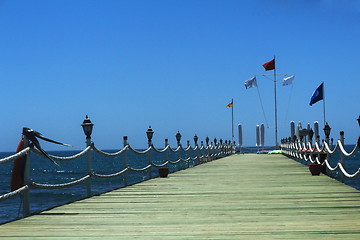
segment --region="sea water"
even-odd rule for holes
[[[194,153],[189,153],[184,151],[176,152],[168,151],[165,153],[156,153],[153,149],[150,153],[142,154],[136,154],[130,151],[115,157],[108,157],[92,151],[91,156],[91,168],[95,173],[105,175],[119,172],[125,168],[125,161],[131,167],[137,169],[145,168],[150,161],[158,165],[164,163],[167,159],[174,162],[179,158],[185,159],[197,155],[207,155],[205,151]],[[86,155],[71,161],[59,161],[61,169],[47,159],[43,157],[31,152],[30,157],[31,181],[43,184],[58,184],[65,183],[79,179],[87,175],[87,162]],[[32,213],[38,212],[71,202],[86,198],[87,196],[87,182],[66,188],[60,189],[31,189],[30,194],[30,209]],[[126,178],[124,174],[113,178],[92,178],[92,194],[96,195],[126,186],[126,180],[128,186],[158,176],[157,168],[153,167],[144,171],[129,171]],[[6,222],[22,217],[22,206],[21,195],[0,202],[0,224]],[[10,182],[13,161],[0,165],[0,195],[10,192]],[[360,150],[354,156],[345,159],[345,167],[348,173],[352,174],[360,168]],[[329,175],[360,191],[360,177],[349,179],[343,178],[339,170],[329,174]],[[168,165],[170,172],[172,172],[184,169],[195,164],[195,162],[181,162]],[[49,153],[56,156],[71,156],[76,154],[80,151],[58,151]],[[340,153],[338,152],[331,156],[330,161],[332,168],[340,161]],[[242,153],[256,153],[259,148],[242,148]],[[11,155],[14,153],[0,153],[0,159]],[[349,153],[354,147],[354,145],[346,145],[345,148]],[[116,152],[116,150],[105,150],[105,152]],[[307,165],[309,162],[298,161]]]

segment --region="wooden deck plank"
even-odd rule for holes
[[[235,155],[172,174],[166,179],[159,178],[155,179],[63,206],[20,220],[0,226],[0,239],[124,239],[327,239],[332,238],[341,239],[360,239],[360,192],[326,176],[311,176],[306,167],[281,155],[250,155]]]

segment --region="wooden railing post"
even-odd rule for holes
[[[127,153],[127,149],[125,149],[124,156],[124,164],[125,168],[128,168]],[[125,171],[124,176],[124,183],[126,187],[128,184],[128,171],[129,170]],[[125,136],[123,138],[124,143],[123,141],[123,146],[124,148],[128,146],[128,138],[129,137]]]
[[[340,141],[344,147],[344,131],[340,131]],[[341,157],[340,163],[344,166],[344,154],[341,153],[340,155]]]
[[[91,163],[92,159],[91,152],[92,154],[91,150],[87,152],[86,157],[86,164],[87,174],[91,176],[90,177],[87,181],[87,197],[91,197],[92,195],[92,181],[91,174],[92,176]],[[86,144],[87,146],[91,146],[91,138],[86,138]]]
[[[92,145],[91,136],[93,128],[93,124],[88,117],[88,115],[86,115],[86,117],[84,120],[82,125],[84,133],[86,136],[86,146],[88,147]],[[87,152],[86,166],[87,172],[87,173],[90,177],[87,181],[87,196],[90,197],[92,196],[91,186],[92,182],[92,178],[91,159],[91,150]]]

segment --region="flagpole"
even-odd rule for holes
[[[234,109],[233,111],[234,107],[233,98],[232,100],[232,140],[231,145],[234,141]]]
[[[276,83],[276,66],[275,55],[274,57],[275,66],[274,69],[274,93],[275,109],[275,141],[276,143],[275,145],[277,148],[278,144],[278,131],[277,114],[277,100]]]
[[[325,127],[326,122],[325,107],[325,92],[324,81],[323,83],[323,111],[324,125]]]

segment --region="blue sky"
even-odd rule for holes
[[[290,136],[289,121],[312,123],[317,120],[323,128],[323,115],[322,102],[309,106],[310,97],[315,89],[325,81],[326,117],[332,129],[332,137],[337,139],[341,130],[345,131],[345,143],[354,143],[359,135],[357,120],[359,112],[360,0],[336,1],[325,0],[291,1],[280,0],[218,1],[206,0],[104,1],[39,1],[1,0],[0,5],[0,56],[1,106],[0,151],[15,151],[23,127],[33,128],[48,137],[74,145],[74,149],[84,149],[85,139],[81,126],[86,113],[95,125],[92,138],[98,147],[104,149],[121,148],[123,135],[128,135],[130,144],[138,148],[146,147],[147,142],[145,132],[150,124],[154,128],[154,147],[163,148],[164,139],[168,138],[171,145],[175,146],[175,135],[178,130],[183,134],[183,144],[197,134],[202,141],[205,137],[231,139],[231,110],[224,107],[234,98],[234,122],[243,126],[244,146],[255,146],[255,126],[265,122],[256,88],[245,90],[244,81],[252,76],[266,73],[261,65],[276,56],[277,73],[292,73],[296,76],[293,86],[282,87],[280,75],[278,79],[278,104],[279,138]],[[263,77],[258,77],[258,85],[269,127],[274,125],[273,81]],[[268,128],[266,132],[265,145],[274,145],[274,128]],[[65,147],[42,143],[45,150],[61,150]]]

